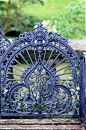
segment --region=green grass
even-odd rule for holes
[[[68,5],[69,2],[70,4],[71,0],[42,0],[44,1],[44,5],[42,5],[39,3],[34,4],[30,4],[21,10],[25,13],[25,14],[37,16],[39,19],[44,20],[49,20],[53,17],[51,16],[54,16],[58,14],[64,12],[64,8]]]
[[[61,76],[61,78],[66,79],[70,79],[71,78],[71,74],[69,74]],[[69,64],[67,63],[63,63],[59,65],[56,69],[57,70]],[[25,69],[21,66],[18,64],[17,65],[13,65],[16,67],[24,71]],[[14,74],[15,73],[22,74],[21,72],[15,69],[13,69]],[[59,74],[64,73],[65,69],[62,70],[56,73],[57,74]],[[18,76],[14,75],[14,79],[21,78]],[[27,69],[28,65],[24,64],[23,64]],[[68,70],[67,68],[66,73],[69,72],[69,68]]]

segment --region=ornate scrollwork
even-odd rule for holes
[[[0,28],[0,56],[4,55],[3,54],[11,44],[9,40],[5,37],[1,30],[1,25]]]
[[[47,29],[43,28],[43,26],[41,22],[40,22],[37,27],[38,28],[34,28],[32,33],[30,32],[25,32],[24,34],[20,34],[19,38],[15,39],[11,45],[2,56],[1,60],[3,64],[3,74],[4,88],[2,84],[2,98],[4,94],[4,97],[2,103],[2,113],[7,113],[5,114],[11,113],[15,115],[15,113],[19,113],[20,115],[25,114],[29,115],[32,114],[32,116],[36,115],[37,117],[50,116],[63,116],[61,115],[70,116],[78,116],[79,114],[79,105],[80,99],[79,101],[80,81],[80,60],[76,53],[74,51],[67,43],[67,39],[61,37],[61,35],[56,33],[48,32],[47,33]],[[9,54],[9,59],[8,57]]]
[[[36,102],[33,96],[34,95],[29,94],[29,90],[28,90],[27,86],[26,86],[23,84],[19,84],[15,86],[10,90],[9,97],[9,102],[12,109],[16,112],[26,114],[27,112],[30,113],[33,111],[36,106]]]

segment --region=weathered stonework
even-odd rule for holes
[[[82,58],[82,53],[85,52],[86,52],[86,40],[84,39],[85,40],[77,39],[69,39],[68,42],[69,45],[76,51],[80,58]]]
[[[65,119],[41,119],[43,120],[35,119],[0,119],[0,129],[12,129],[10,130],[17,129],[23,129],[28,130],[26,129],[33,130],[39,130],[37,129],[42,130],[59,130],[57,129],[62,130],[85,130],[83,126],[83,125],[82,121],[78,119],[73,119],[67,118]]]

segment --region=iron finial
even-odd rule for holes
[[[38,27],[41,28],[43,25],[41,21],[38,23]]]

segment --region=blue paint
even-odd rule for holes
[[[62,116],[69,117],[81,117],[84,121],[85,123],[86,119],[86,82],[85,84],[86,78],[86,54],[84,53],[84,57],[83,61],[81,61],[76,53],[68,44],[68,43],[67,39],[61,37],[61,34],[60,34],[49,32],[44,28],[41,22],[39,22],[38,27],[33,29],[33,32],[25,32],[24,34],[20,34],[19,38],[17,38],[11,42],[5,37],[1,30],[1,25],[0,28],[0,82],[0,116],[33,116],[37,117],[41,119],[43,117],[64,117]],[[27,65],[27,67],[26,65],[21,63],[19,59],[22,59]],[[68,69],[69,66],[69,71],[65,72],[63,71]],[[64,62],[66,62],[65,66],[62,66]],[[67,76],[68,74],[68,79],[63,76]],[[26,60],[29,59],[30,63]],[[70,74],[70,79],[69,77]]]

